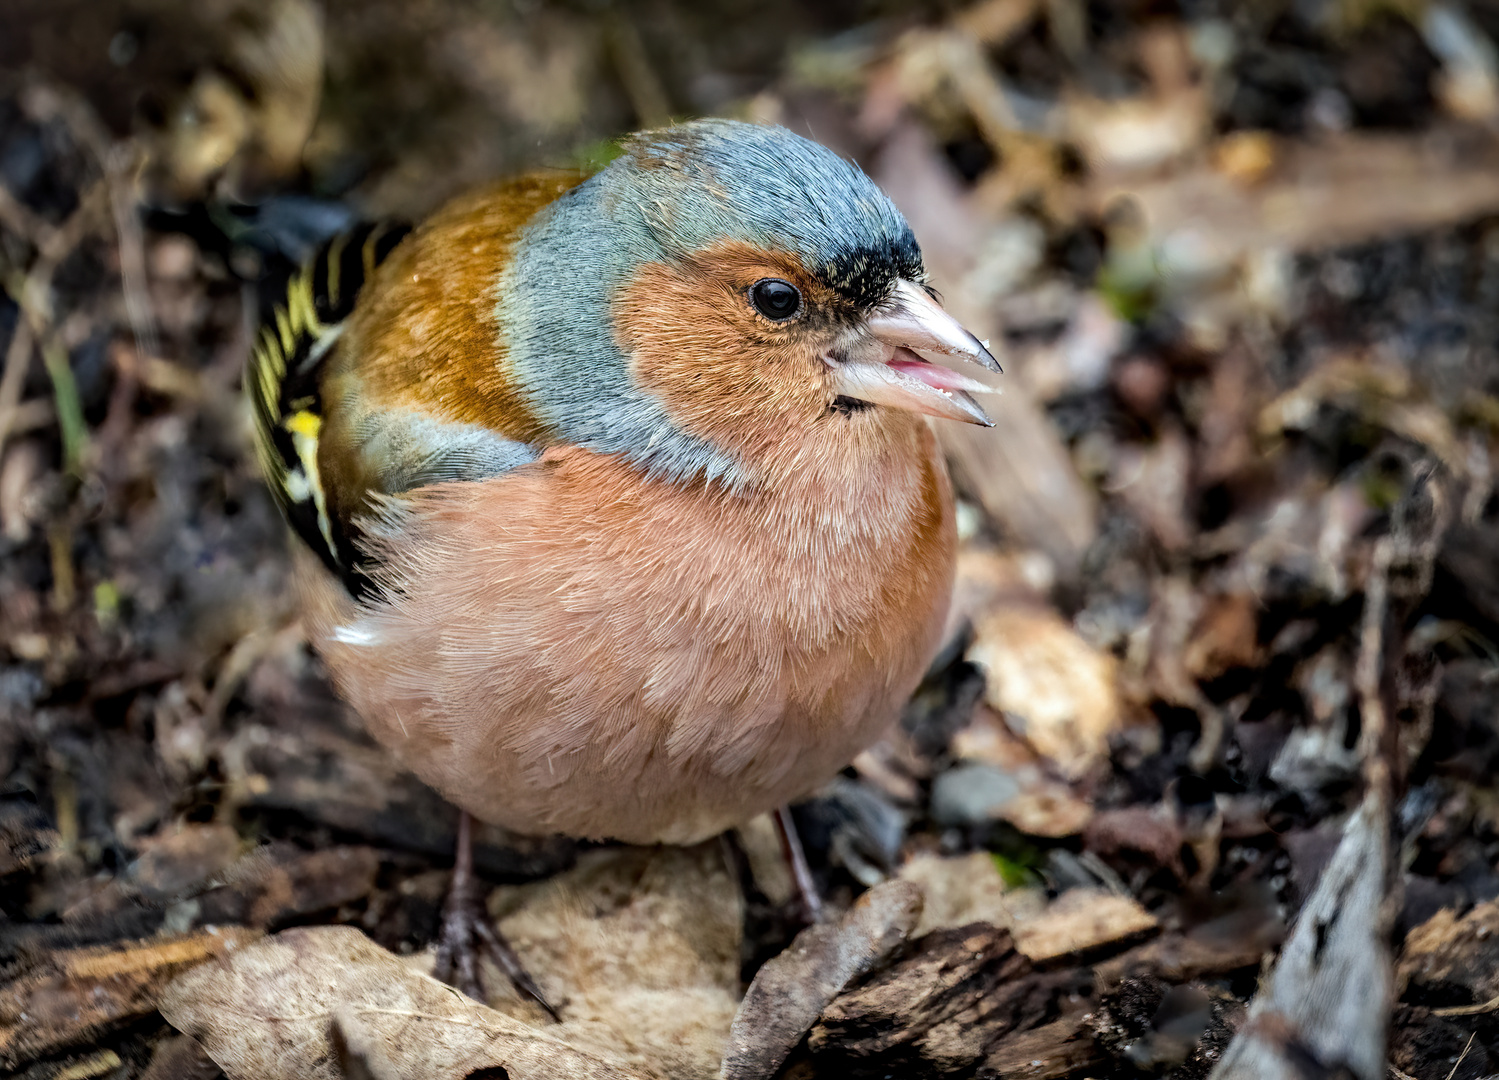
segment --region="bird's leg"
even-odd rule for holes
[[[453,878],[443,908],[434,971],[435,978],[455,986],[466,995],[482,1002],[486,1001],[478,960],[481,951],[499,967],[521,993],[535,1001],[556,1021],[559,1017],[525,969],[512,947],[491,923],[480,894],[479,882],[473,868],[472,839],[472,817],[465,811],[460,811]]]
[[[774,819],[784,855],[789,865],[806,919],[811,925],[820,922],[823,916],[823,904],[815,882],[812,876],[789,806],[781,806],[774,812]]]

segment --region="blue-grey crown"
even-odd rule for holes
[[[611,299],[644,263],[672,261],[726,239],[793,253],[812,272],[862,308],[879,303],[899,279],[923,277],[919,248],[902,214],[862,171],[829,150],[781,128],[721,120],[703,120],[632,137],[620,159],[552,204],[528,227],[502,283],[499,313],[512,366],[531,404],[566,440],[605,453],[624,453],[650,472],[682,479],[697,475],[734,484],[742,480],[737,463],[711,445],[676,428],[655,399],[631,383],[626,362],[612,336]]]
[[[737,239],[797,254],[807,268],[863,307],[884,299],[898,277],[916,278],[922,275],[921,255],[909,225],[887,196],[857,167],[826,148],[778,127],[711,119],[634,137],[626,146],[627,183],[662,246],[687,254],[720,239]]]

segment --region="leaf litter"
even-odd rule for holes
[[[0,1048],[0,1067],[37,1080],[67,1077],[414,1076],[1341,1076],[1468,1080],[1499,1072],[1487,923],[1499,898],[1493,460],[1499,412],[1499,211],[1494,132],[1497,22],[1481,4],[1168,5],[1145,12],[1064,0],[983,0],[946,14],[894,3],[879,22],[787,5],[655,4],[642,20],[544,4],[522,15],[453,4],[156,5],[127,0],[74,9],[23,0],[0,14]],[[942,431],[959,493],[963,543],[948,642],[897,729],[795,813],[833,917],[803,929],[767,822],[689,851],[637,851],[480,832],[477,860],[495,914],[563,1014],[555,1025],[503,991],[481,1006],[426,977],[454,837],[451,811],[369,742],[329,688],[297,624],[284,534],[252,466],[237,388],[255,290],[276,265],[362,214],[418,215],[461,186],[538,163],[601,162],[619,131],[698,112],[780,121],[862,161],[907,212],[948,304],[1007,364],[993,431]]]

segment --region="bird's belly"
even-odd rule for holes
[[[597,507],[568,509],[565,491],[534,492],[510,483],[501,509],[484,507],[487,484],[459,485],[421,514],[402,557],[401,603],[359,614],[325,580],[311,619],[315,637],[341,690],[363,717],[370,731],[420,777],[464,810],[518,832],[689,844],[812,791],[879,737],[916,686],[945,619],[952,572],[951,508],[943,475],[929,528],[905,551],[886,549],[874,564],[768,550],[761,531],[671,506],[621,506],[617,519],[600,521]]]

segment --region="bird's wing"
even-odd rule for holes
[[[360,521],[382,509],[381,499],[437,482],[487,479],[536,459],[548,435],[509,382],[495,308],[498,284],[519,231],[536,211],[578,182],[570,175],[527,177],[456,199],[417,229],[367,224],[331,241],[291,279],[284,299],[258,335],[247,374],[261,465],[273,492],[296,532],[357,596],[367,588]]]
[[[263,322],[252,349],[245,380],[252,411],[257,455],[263,475],[281,509],[297,533],[335,572],[344,573],[350,562],[329,513],[318,464],[318,447],[324,418],[319,384],[326,359],[341,335],[364,283],[410,230],[408,226],[369,223],[336,236],[324,244],[288,282],[284,299]]]

